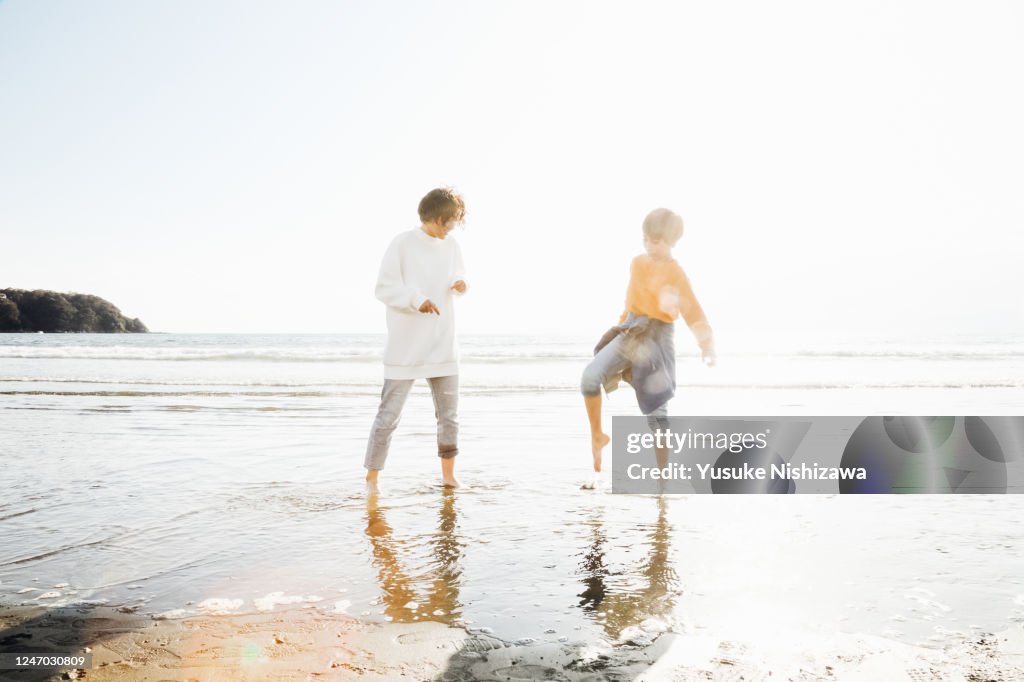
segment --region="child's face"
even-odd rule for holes
[[[454,229],[457,223],[455,217],[443,223],[439,223],[439,228],[442,234],[445,236]]]
[[[440,239],[445,239],[448,233],[452,231],[456,225],[456,221],[454,218],[443,222],[439,219],[432,220],[428,223],[431,233],[436,237]]]
[[[653,240],[645,234],[644,237],[644,246],[647,254],[653,258],[666,258],[671,256],[671,247],[665,240]]]

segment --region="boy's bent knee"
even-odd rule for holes
[[[599,374],[588,371],[584,371],[581,379],[580,386],[581,393],[586,397],[590,397],[600,395],[602,384],[603,386],[603,377]]]

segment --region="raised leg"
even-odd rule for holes
[[[598,474],[601,470],[603,448],[609,443],[610,437],[602,431],[601,416],[602,399],[601,394],[602,388],[607,381],[630,366],[630,360],[622,353],[623,337],[620,335],[603,347],[584,370],[581,380],[581,388],[590,428],[591,445],[593,460],[593,471]]]

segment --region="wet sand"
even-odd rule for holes
[[[307,608],[248,615],[203,616],[180,619],[157,619],[112,608],[83,606],[52,609],[7,608],[0,613],[0,652],[91,652],[94,667],[77,671],[4,671],[4,680],[86,679],[95,681],[230,680],[535,680],[809,680],[1008,681],[1024,678],[1024,628],[1016,627],[939,649],[912,646],[873,636],[837,634],[770,647],[743,640],[718,640],[712,633],[646,632],[638,630],[612,645],[583,642],[513,642],[432,622],[400,624],[364,622]]]

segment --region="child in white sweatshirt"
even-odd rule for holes
[[[390,244],[382,261],[375,292],[377,298],[385,304],[388,334],[384,357],[384,383],[381,400],[368,442],[365,460],[367,491],[372,494],[378,493],[377,480],[387,456],[392,434],[399,422],[403,406],[415,380],[426,378],[432,393],[438,425],[437,442],[444,487],[459,487],[454,474],[454,459],[457,454],[458,360],[455,333],[453,297],[466,291],[462,254],[456,241],[448,233],[465,219],[465,205],[462,197],[449,188],[437,188],[425,195],[418,206],[421,227],[399,234]]]

